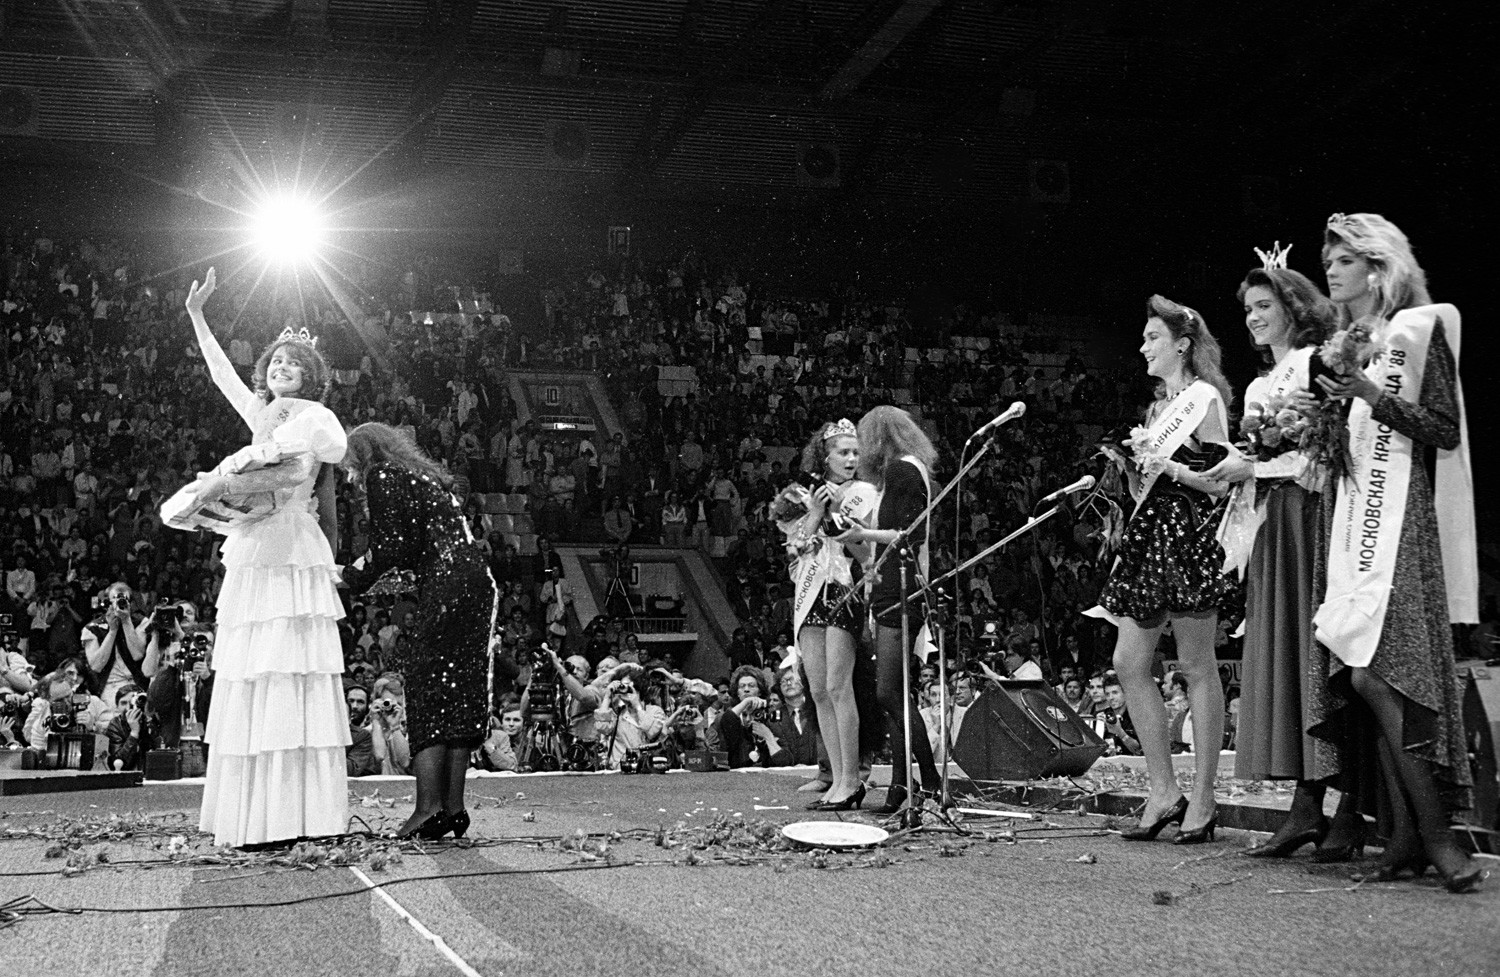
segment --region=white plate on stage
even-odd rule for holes
[[[889,833],[883,829],[870,825],[854,822],[826,821],[804,821],[785,825],[780,832],[787,838],[797,843],[820,848],[852,848],[878,845],[888,839]]]

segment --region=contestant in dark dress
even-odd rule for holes
[[[1365,825],[1356,805],[1352,771],[1333,744],[1311,737],[1315,686],[1305,676],[1325,669],[1326,656],[1317,649],[1312,619],[1322,593],[1314,584],[1317,567],[1326,554],[1328,528],[1321,496],[1329,488],[1324,440],[1313,427],[1303,443],[1276,454],[1262,445],[1258,454],[1232,450],[1229,457],[1203,474],[1238,485],[1236,500],[1252,498],[1262,519],[1245,567],[1246,617],[1238,736],[1235,747],[1235,777],[1250,780],[1294,780],[1297,784],[1288,817],[1268,840],[1247,853],[1256,857],[1286,857],[1306,844],[1316,844],[1315,862],[1348,861],[1362,843]],[[1248,386],[1244,400],[1247,419],[1257,425],[1261,416],[1273,425],[1278,410],[1290,410],[1308,419],[1338,406],[1311,397],[1312,360],[1331,332],[1336,309],[1308,278],[1286,267],[1286,251],[1261,252],[1265,267],[1250,271],[1238,290],[1252,344],[1266,353],[1271,366]],[[1331,823],[1322,812],[1327,786],[1341,789],[1339,809]],[[1259,429],[1248,436],[1265,441]]]
[[[352,431],[344,463],[352,478],[364,484],[370,516],[370,561],[355,574],[346,571],[352,586],[363,589],[393,570],[413,574],[416,591],[416,625],[396,666],[406,681],[408,730],[416,782],[416,809],[397,835],[437,838],[451,831],[461,838],[470,823],[464,804],[465,776],[471,752],[483,741],[487,730],[488,652],[497,604],[497,593],[482,552],[476,546],[444,469],[421,452],[404,433],[386,425],[368,422]]]
[[[1158,296],[1151,297],[1141,350],[1149,375],[1159,379],[1159,398],[1148,413],[1146,426],[1131,436],[1135,454],[1126,467],[1138,506],[1124,532],[1119,555],[1092,614],[1112,620],[1119,628],[1114,662],[1148,767],[1150,791],[1140,824],[1121,833],[1127,839],[1152,840],[1170,822],[1181,824],[1176,843],[1211,841],[1216,825],[1214,786],[1224,726],[1223,690],[1215,656],[1218,609],[1233,597],[1234,585],[1223,573],[1224,554],[1216,539],[1227,488],[1188,467],[1189,452],[1227,441],[1228,386],[1220,369],[1220,349],[1199,313]],[[1171,621],[1182,670],[1187,678],[1196,755],[1194,788],[1191,798],[1179,792],[1172,764],[1167,714],[1150,666],[1166,622]]]
[[[909,669],[911,649],[903,638],[902,624],[901,559],[905,559],[908,591],[914,591],[928,566],[927,525],[915,526],[905,558],[893,555],[882,564],[868,598],[875,620],[877,699],[887,718],[892,758],[892,784],[880,813],[895,813],[909,796],[910,760],[906,755],[902,723],[909,706],[911,744],[925,790],[938,790],[940,778],[917,703],[906,696],[902,669]],[[874,543],[876,560],[927,507],[930,496],[929,477],[936,458],[935,447],[906,411],[892,406],[878,406],[867,413],[858,425],[861,476],[882,492],[875,529],[857,525],[836,539],[845,543]],[[908,602],[910,639],[914,639],[923,622],[923,605],[919,600]]]
[[[1392,879],[1433,866],[1453,892],[1468,891],[1481,882],[1485,871],[1453,841],[1449,810],[1469,806],[1471,781],[1457,684],[1451,624],[1477,617],[1477,559],[1467,441],[1457,370],[1460,318],[1453,305],[1431,304],[1423,273],[1403,232],[1376,214],[1336,214],[1326,226],[1323,256],[1330,297],[1339,306],[1338,327],[1368,323],[1378,357],[1316,381],[1331,397],[1348,402],[1349,474],[1338,481],[1326,573],[1328,590],[1315,618],[1318,636],[1331,654],[1313,734],[1338,739],[1354,727],[1340,720],[1356,696],[1369,705],[1379,731],[1378,748],[1393,821],[1377,878]],[[1381,497],[1389,499],[1404,468],[1406,496],[1397,532],[1387,512],[1369,537],[1368,501],[1357,494],[1375,486],[1374,470],[1382,474]],[[1370,592],[1387,600],[1378,617],[1349,615],[1348,607],[1366,607]],[[1339,545],[1343,538],[1359,539],[1360,550]],[[1371,547],[1367,578],[1361,549]],[[1409,452],[1409,469],[1398,461]]]

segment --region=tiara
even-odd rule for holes
[[[1283,249],[1278,240],[1269,251],[1255,248],[1255,252],[1262,262],[1262,270],[1266,271],[1279,270],[1287,270],[1287,261],[1289,253],[1293,245],[1289,244]]]
[[[821,434],[822,441],[841,436],[857,437],[857,430],[854,424],[846,418],[842,418],[838,421],[826,424]]]
[[[1327,227],[1332,228],[1337,228],[1353,223],[1345,213],[1333,213],[1328,219],[1327,223]]]
[[[286,326],[277,338],[277,342],[295,341],[316,348],[317,346],[318,338],[311,335],[307,328],[303,327],[299,330],[294,331],[291,326]]]

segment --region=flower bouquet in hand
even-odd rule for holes
[[[1373,359],[1377,359],[1383,351],[1376,339],[1376,329],[1384,320],[1374,316],[1363,316],[1345,328],[1337,331],[1319,348],[1318,358],[1324,366],[1341,375],[1348,375],[1365,369]]]
[[[1252,454],[1259,460],[1265,461],[1290,451],[1298,450],[1309,442],[1317,424],[1319,412],[1303,413],[1290,398],[1283,394],[1271,395],[1265,403],[1255,402],[1247,404],[1240,425],[1240,432]]]

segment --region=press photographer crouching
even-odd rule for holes
[[[590,683],[587,660],[575,655],[564,661],[544,642],[538,650],[546,655],[554,674],[567,693],[567,701],[564,711],[567,730],[565,748],[570,768],[579,769],[586,753],[591,753],[601,736],[599,725],[600,714],[608,709],[610,684],[626,674],[633,666],[623,665],[613,658],[607,658],[599,662],[599,674]],[[550,684],[538,661],[533,668],[532,680],[524,698],[528,705],[527,722],[534,722],[537,718],[537,708],[547,700],[545,690]]]
[[[45,769],[93,769],[95,753],[95,736],[105,731],[110,710],[100,698],[79,687],[78,665],[71,660],[63,668],[48,675],[37,684],[37,690],[44,693],[34,699],[23,733],[32,752],[31,765]]]
[[[772,707],[761,671],[753,666],[747,665],[737,668],[732,677],[732,688],[738,701],[718,718],[718,733],[724,749],[728,754],[730,768],[784,765],[792,760],[777,758],[785,750],[773,727],[783,723],[781,707]]]
[[[108,765],[110,770],[143,770],[145,756],[150,744],[146,722],[146,693],[133,683],[128,683],[117,692],[114,705],[115,713],[105,730],[108,743]]]
[[[654,753],[661,744],[666,728],[666,715],[660,707],[643,702],[637,683],[644,680],[644,670],[639,667],[625,664],[615,673],[621,676],[608,682],[606,701],[595,711],[594,718],[600,741],[605,744],[601,752],[601,767],[624,772],[652,772],[638,768],[644,753]],[[635,762],[621,765],[628,757]],[[651,762],[649,755],[643,762]]]

